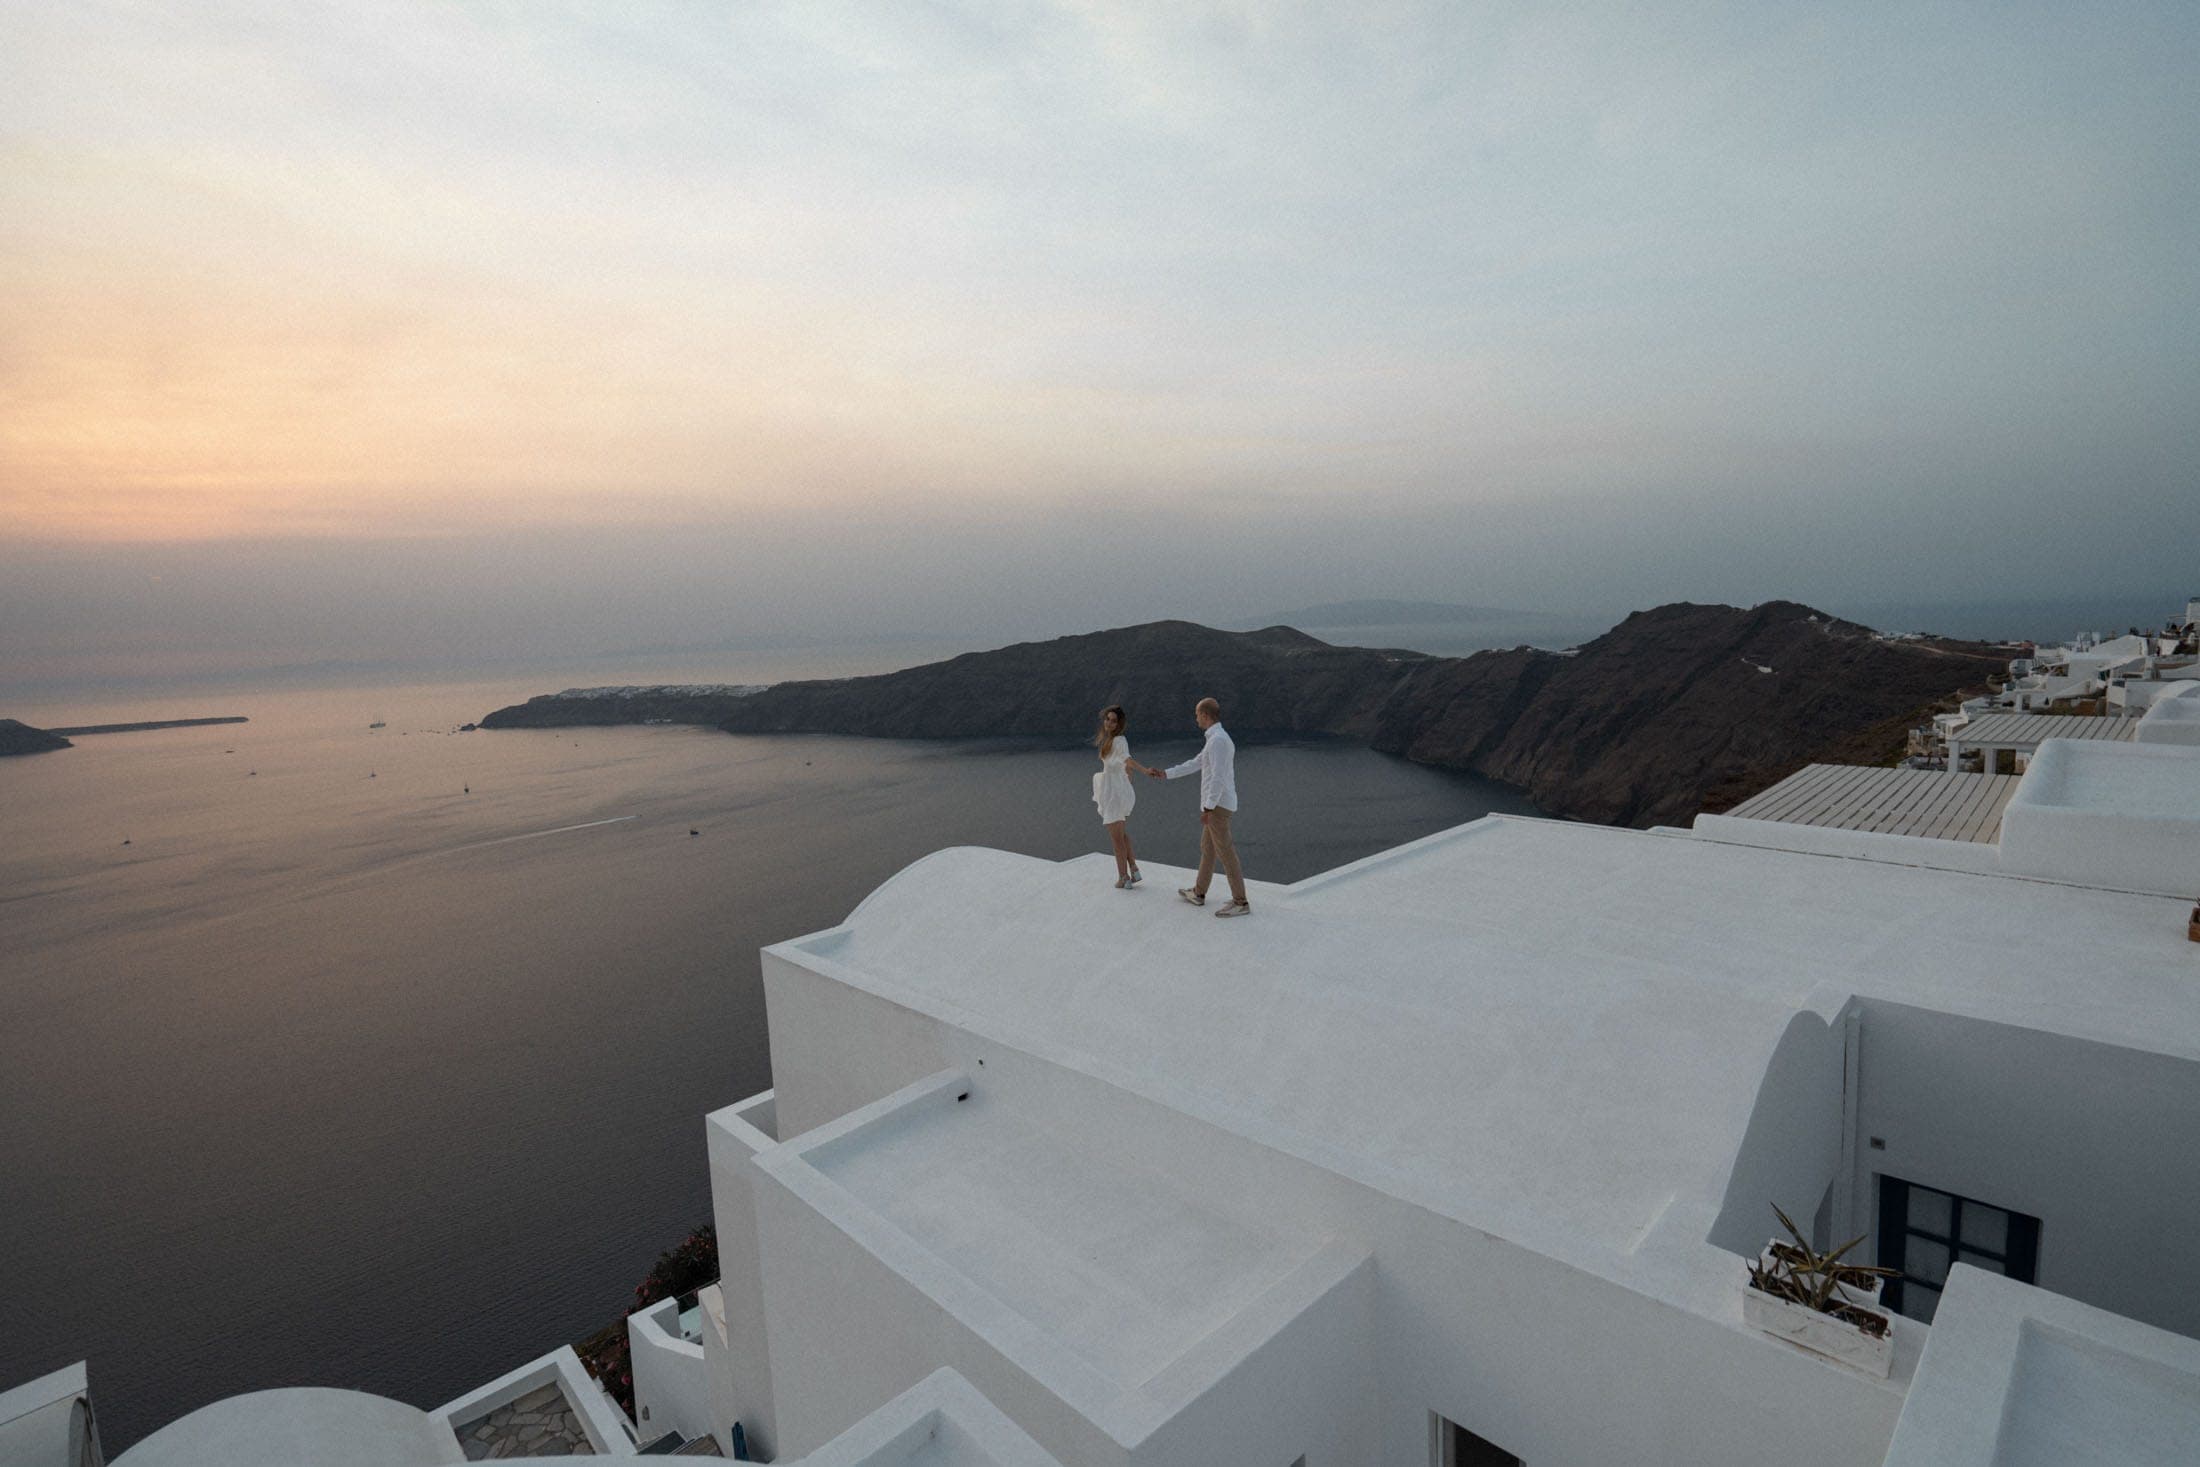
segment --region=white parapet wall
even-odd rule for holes
[[[1688,831],[1660,831],[1664,834],[1683,834],[1727,844],[1981,874],[1997,874],[2002,870],[1998,847],[1985,843],[1826,827],[1726,815],[1699,814]]]
[[[2144,715],[2134,731],[2134,741],[2147,744],[2200,745],[2200,681],[2187,679],[2176,682],[2137,685],[2153,690]]]
[[[678,1300],[667,1299],[628,1316],[627,1322],[638,1435],[644,1443],[671,1430],[690,1440],[716,1435],[711,1413],[711,1389],[703,1345],[687,1341],[681,1333]]]
[[[2189,1467],[2200,1455],[2200,1341],[2154,1328],[1967,1265],[1955,1266],[1924,1357],[1885,1460],[1885,1467],[2057,1467],[2080,1463],[2140,1467]]]
[[[708,1115],[705,1124],[720,1272],[715,1312],[706,1300],[704,1340],[710,1418],[722,1452],[732,1455],[731,1426],[739,1421],[752,1456],[769,1461],[776,1451],[777,1435],[750,1157],[779,1143],[775,1091],[767,1090]]]
[[[1063,1467],[1057,1458],[1049,1454],[956,1372],[942,1368],[879,1408],[809,1456],[787,1467],[905,1467],[922,1462],[927,1467]]]
[[[2049,740],[2041,745],[2021,785],[2004,810],[2000,838],[2001,866],[2008,873],[2150,894],[2191,898],[2200,886],[2200,748],[2160,744],[2127,744]]]

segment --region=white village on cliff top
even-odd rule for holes
[[[1155,894],[1128,901],[1078,862],[951,848],[904,869],[837,926],[763,952],[775,1088],[705,1117],[721,1278],[629,1318],[637,1411],[629,1419],[564,1347],[433,1411],[341,1389],[244,1394],[194,1411],[119,1454],[116,1467],[392,1467],[572,1455],[718,1455],[828,1467],[1664,1467],[1995,1467],[2200,1461],[2200,1053],[2200,683],[2191,605],[2168,631],[2026,652],[1998,692],[1918,733],[1907,769],[1812,768],[1685,832],[1494,816],[1256,896],[1257,921],[1217,923]],[[0,1394],[0,1467],[101,1467],[85,1364]],[[1750,1283],[1781,1208],[1819,1251],[1863,1234],[1850,1258],[1900,1272],[1811,1308]]]

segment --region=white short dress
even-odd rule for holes
[[[1135,805],[1135,791],[1126,766],[1131,754],[1127,738],[1118,734],[1113,740],[1101,770],[1093,776],[1093,797],[1103,824],[1110,824],[1127,819]]]

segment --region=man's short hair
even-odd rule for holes
[[[1218,702],[1213,697],[1205,697],[1200,700],[1195,707],[1195,711],[1219,722],[1221,709]]]

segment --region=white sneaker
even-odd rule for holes
[[[1185,901],[1195,906],[1204,906],[1205,898],[1203,894],[1197,892],[1190,888],[1184,888],[1178,890],[1178,895]]]
[[[1217,910],[1215,914],[1218,918],[1232,917],[1250,915],[1251,911],[1249,903],[1233,900]]]

